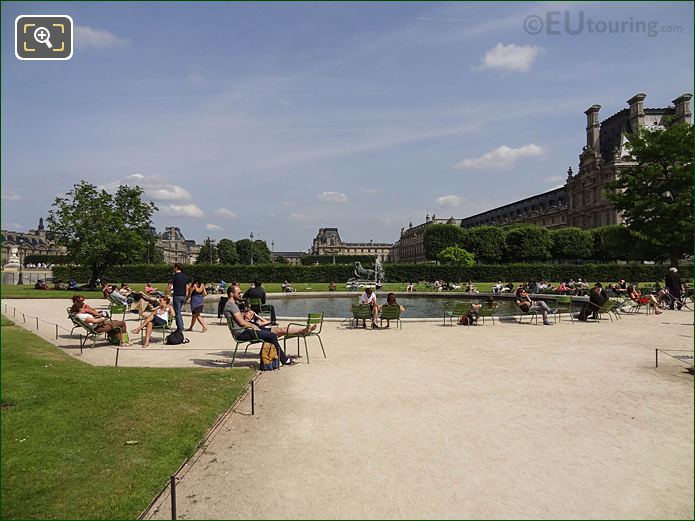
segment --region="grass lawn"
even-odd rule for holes
[[[247,369],[167,369],[94,367],[77,361],[38,337],[13,325],[2,316],[1,340],[2,374],[2,493],[1,518],[124,519],[137,517],[164,485],[168,478],[193,451],[215,419],[236,399],[254,372]],[[138,444],[124,444],[135,439]]]

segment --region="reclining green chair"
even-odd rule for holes
[[[372,316],[371,307],[366,304],[352,304],[352,316],[351,324],[354,319],[355,324],[355,328],[359,327],[359,320],[372,320]]]
[[[483,303],[480,308],[478,312],[478,319],[482,319],[482,323],[484,324],[486,318],[491,318],[493,325],[495,324],[495,314],[499,308],[499,304],[495,303],[491,305],[486,303]]]
[[[454,304],[453,308],[444,308],[444,325],[446,325],[446,320],[448,317],[451,325],[453,325],[453,319],[468,315],[472,307],[472,303],[463,303],[459,302]]]
[[[254,333],[254,337],[250,340],[239,340],[238,337],[246,328],[238,326],[232,317],[226,317],[227,324],[231,334],[235,342],[235,347],[232,359],[231,366],[233,368],[237,352],[239,345],[246,343],[246,348],[243,354],[246,354],[249,346],[255,344],[260,343],[261,347],[264,341],[258,337],[256,331],[252,330]]]
[[[402,323],[400,317],[401,312],[400,305],[397,304],[393,305],[384,304],[381,309],[380,326],[383,330],[383,321],[385,320],[389,321],[394,320],[396,321],[396,327],[402,329]]]
[[[327,358],[323,344],[320,336],[322,329],[324,314],[322,311],[322,313],[308,314],[306,323],[302,324],[298,323],[290,323],[286,326],[299,326],[307,329],[316,324],[317,328],[306,333],[298,333],[283,336],[283,349],[287,354],[286,345],[287,338],[297,338],[297,356],[299,356],[300,350],[300,337],[304,341],[307,364],[309,363],[309,358],[307,342],[307,338],[314,336],[318,338],[324,357]]]

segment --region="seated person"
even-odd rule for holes
[[[589,314],[593,314],[593,318],[598,319],[598,314],[597,312],[606,301],[608,301],[608,296],[600,283],[597,282],[589,293],[589,301],[582,309],[579,314],[578,319],[582,321],[587,321]]]
[[[256,337],[266,342],[270,342],[276,347],[280,361],[284,365],[292,365],[296,364],[295,360],[285,354],[280,345],[278,339],[278,334],[271,329],[263,328],[245,319],[238,305],[242,300],[240,288],[235,285],[229,287],[227,291],[228,299],[224,309],[224,313],[225,317],[231,318],[237,326],[244,329],[241,333],[236,334],[236,338],[241,341],[246,341],[255,339]]]
[[[624,279],[620,279],[619,283],[615,285],[614,290],[617,293],[621,293],[623,294],[627,293],[628,289],[628,285]]]
[[[132,292],[127,283],[121,283],[121,287],[120,287],[119,291],[123,296],[127,297],[131,296]]]
[[[514,284],[510,282],[505,285],[503,285],[499,292],[502,293],[507,292],[511,292],[514,286]]]
[[[110,338],[117,337],[121,346],[128,346],[125,336],[126,332],[126,325],[124,321],[115,320],[101,315],[101,313],[85,303],[85,297],[81,295],[77,295],[72,298],[73,304],[70,309],[70,313],[75,315],[79,319],[87,324],[93,325],[96,332],[101,333],[107,333]]]
[[[517,288],[515,303],[523,312],[527,313],[531,311],[540,312],[542,315],[544,325],[553,325],[548,320],[547,316],[549,312],[554,313],[554,310],[551,310],[544,301],[538,300],[534,301],[530,297],[522,288]]]
[[[395,294],[390,292],[387,296],[386,306],[398,306],[400,309],[400,313],[405,312],[405,308],[404,306],[397,303]],[[389,329],[390,325],[390,321],[391,320],[387,319],[387,325],[384,327]],[[380,313],[383,309],[383,306],[379,306],[379,309]]]
[[[266,305],[266,294],[261,282],[258,278],[253,281],[253,286],[246,291],[243,295],[243,300],[254,299],[260,299],[261,304],[270,309],[270,319],[272,325],[277,325],[276,314],[275,309],[273,305]],[[252,306],[255,312],[260,313],[262,309],[258,306]]]
[[[639,291],[634,284],[628,290],[628,297],[632,300],[637,303],[645,303],[653,307],[656,315],[663,313],[659,308],[659,304],[655,296],[651,294],[645,295],[641,295]],[[644,302],[640,302],[643,300],[644,298]]]
[[[165,295],[163,292],[152,286],[150,282],[147,282],[144,288],[145,293],[148,295],[153,296],[158,298],[163,296]]]
[[[68,289],[73,290],[74,290],[78,289],[78,285],[76,280],[75,279],[71,279],[68,286]]]
[[[503,287],[502,281],[500,280],[499,282],[492,287],[493,294],[497,294],[501,292]]]
[[[139,326],[132,330],[133,333],[138,334],[144,329],[146,329],[142,347],[145,348],[149,346],[150,337],[154,327],[162,327],[168,325],[169,321],[169,318],[174,316],[175,312],[173,307],[170,303],[170,299],[167,295],[159,298],[159,305]]]
[[[335,282],[330,282],[328,290],[331,291],[336,291],[336,286]]]
[[[112,299],[122,304],[126,305],[131,303],[132,299],[127,298],[117,289],[115,285],[109,285],[109,291],[108,296]]]
[[[286,279],[282,285],[282,291],[285,292],[294,292],[296,291],[294,287],[293,287]]]
[[[367,287],[363,293],[360,298],[360,304],[365,305],[369,305],[371,309],[372,323],[372,329],[378,329],[378,326],[376,325],[376,321],[378,310],[378,306],[376,296],[372,291],[371,287]],[[363,328],[366,328],[366,320],[363,320]]]

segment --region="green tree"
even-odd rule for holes
[[[587,259],[592,257],[593,249],[593,238],[591,233],[580,228],[574,227],[567,227],[551,231],[550,236],[552,240],[552,245],[551,252],[554,259],[567,260]]]
[[[467,235],[462,245],[465,249],[473,253],[478,262],[486,264],[493,263],[499,263],[503,261],[505,250],[505,233],[501,228],[494,226],[481,226],[473,228],[467,230]]]
[[[236,247],[239,260],[239,263],[243,265],[247,265],[251,263],[251,259],[254,253],[253,242],[249,239],[243,239],[236,241]]]
[[[130,257],[143,258],[151,241],[150,232],[151,218],[157,207],[151,202],[142,202],[143,189],[137,186],[133,187],[121,185],[114,195],[83,180],[63,196],[56,198],[47,220],[49,237],[55,242],[66,247],[70,260],[76,264],[88,267],[91,271],[90,286],[94,286],[97,278],[101,278],[109,267],[126,263]]]
[[[475,263],[475,258],[473,254],[460,247],[455,246],[451,246],[443,249],[439,254],[437,258],[442,264],[449,264],[461,267],[472,267]]]
[[[196,264],[215,264],[219,261],[218,252],[218,248],[213,243],[211,239],[207,238],[204,242],[198,255],[196,262]]]
[[[220,263],[225,264],[230,264],[230,265],[239,263],[239,256],[237,252],[237,248],[235,243],[231,240],[226,238],[220,240],[218,244],[218,254]]]
[[[437,224],[430,224],[425,230],[423,237],[423,242],[426,258],[430,260],[436,260],[440,252],[446,248],[452,246],[459,246],[463,244],[466,238],[467,234],[466,230],[457,225]]]
[[[272,254],[265,241],[261,240],[255,240],[253,244],[254,260],[254,264],[270,264],[272,260]]]
[[[606,262],[621,260],[645,260],[636,258],[635,245],[637,238],[625,227],[621,225],[608,225],[589,230],[592,236],[593,248],[593,258],[599,261]]]
[[[667,254],[672,266],[676,266],[681,258],[693,252],[693,175],[692,168],[693,146],[693,126],[680,123],[671,125],[664,130],[655,131],[643,130],[637,135],[629,136],[628,147],[637,164],[621,172],[617,179],[609,185],[609,191],[605,194],[620,213],[627,227],[652,245],[652,257],[658,257],[660,251]]]
[[[552,241],[549,230],[535,225],[516,225],[512,226],[506,230],[505,238],[506,248],[506,256],[508,262],[522,262],[529,261],[534,262],[546,260],[551,257],[551,253]]]
[[[288,262],[286,258],[280,255],[276,255],[275,258],[275,263],[280,264],[287,264]]]

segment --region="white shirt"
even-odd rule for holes
[[[364,292],[361,297],[360,299],[360,303],[363,304],[372,304],[376,305],[377,303],[376,294],[374,293],[368,296],[366,292]]]

